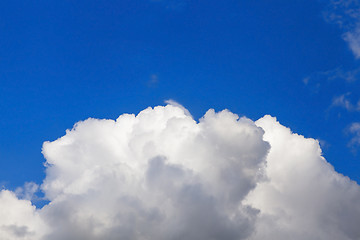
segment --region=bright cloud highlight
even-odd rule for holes
[[[44,143],[43,152],[46,159],[46,176],[41,188],[50,203],[38,210],[27,199],[19,199],[12,191],[2,190],[0,196],[0,238],[6,240],[50,240],[151,239],[164,240],[189,239],[219,239],[224,240],[251,239],[255,240],[268,239],[338,239],[351,240],[360,238],[360,231],[357,225],[360,220],[360,188],[356,183],[336,172],[321,155],[321,150],[317,141],[294,134],[287,128],[278,123],[275,118],[267,116],[255,122],[244,117],[240,118],[227,110],[217,113],[210,109],[197,123],[183,106],[168,105],[145,109],[137,115],[123,114],[116,120],[89,119],[78,123],[62,137],[55,141]],[[28,185],[28,193],[34,190],[36,185]]]

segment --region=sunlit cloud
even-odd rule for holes
[[[201,119],[195,121],[185,108],[174,101],[168,100],[169,105],[145,109],[137,115],[125,113],[115,120],[91,119],[79,122],[62,137],[52,142],[44,142],[43,153],[46,159],[46,176],[40,188],[50,203],[41,208],[34,207],[30,200],[38,186],[29,183],[15,193],[7,190],[0,191],[0,237],[5,240],[45,240],[156,239],[160,240],[185,239],[193,240],[200,239],[238,240],[287,239],[335,239],[354,240],[360,238],[360,230],[357,224],[360,220],[360,188],[358,184],[337,172],[323,157],[318,140],[304,138],[281,125],[274,117],[266,116],[255,122],[245,117],[241,117],[227,110],[216,112],[210,109]]]

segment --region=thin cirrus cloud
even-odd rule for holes
[[[331,0],[327,10],[324,12],[324,16],[327,21],[337,24],[341,28],[343,32],[343,38],[348,44],[350,49],[356,58],[360,58],[360,2],[357,0]]]
[[[351,147],[358,146],[360,145],[360,122],[354,122],[347,128],[348,133],[352,134],[353,136],[351,140],[348,145]]]
[[[187,239],[255,240],[266,239],[275,240],[295,239],[354,240],[360,238],[360,230],[358,226],[360,219],[360,188],[357,183],[338,173],[322,156],[318,141],[293,133],[270,116],[266,116],[255,122],[225,110],[217,113],[210,109],[197,123],[184,108],[170,102],[166,107],[147,108],[137,115],[124,114],[115,120],[90,119],[78,123],[62,137],[52,142],[44,142],[43,153],[46,159],[46,176],[40,188],[50,203],[38,209],[25,197],[19,197],[13,192],[6,190],[0,191],[0,238],[4,240],[52,240],[149,239],[168,240]],[[30,184],[23,192],[32,192],[36,187]]]
[[[355,104],[352,103],[348,98],[351,93],[345,93],[347,94],[343,94],[334,98],[333,97],[332,106],[337,107],[341,107],[347,110],[348,111],[360,111],[360,100]]]

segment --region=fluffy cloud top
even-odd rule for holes
[[[0,194],[0,238],[6,240],[24,239],[29,240],[88,240],[137,239],[178,240],[219,239],[224,240],[259,239],[335,239],[354,240],[360,238],[360,231],[357,225],[360,220],[360,188],[355,182],[337,173],[323,158],[317,141],[294,134],[269,115],[255,122],[227,111],[216,113],[211,109],[197,123],[183,107],[171,105],[164,107],[148,108],[137,115],[127,114],[121,115],[116,121],[91,119],[78,123],[62,137],[55,141],[44,143],[43,152],[46,159],[46,177],[41,188],[50,203],[40,209],[36,209],[29,200],[19,198],[10,191],[2,190]]]

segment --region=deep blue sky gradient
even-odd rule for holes
[[[89,117],[114,119],[123,113],[137,113],[144,108],[163,104],[164,100],[173,99],[184,105],[198,120],[210,107],[220,111],[225,108],[255,120],[266,114],[275,115],[282,124],[307,137],[317,138],[326,142],[323,149],[325,157],[340,172],[359,182],[360,163],[359,152],[346,146],[352,137],[344,130],[359,118],[359,112],[348,112],[344,109],[331,107],[332,98],[351,91],[350,98],[355,102],[360,96],[360,80],[350,83],[340,79],[328,80],[320,73],[337,68],[348,70],[358,67],[359,61],[355,59],[347,44],[342,38],[342,31],[334,24],[326,22],[323,15],[328,1],[281,0],[235,1],[168,0],[50,1],[24,1],[0,1],[0,183],[8,188],[20,186],[26,181],[41,182],[44,177],[43,157],[41,153],[42,143],[47,140],[52,141],[65,134],[65,129],[71,128],[75,122]],[[304,84],[303,79],[310,76],[309,84]]]

